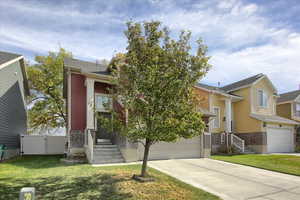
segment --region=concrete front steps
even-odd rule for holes
[[[102,164],[119,163],[123,163],[124,161],[124,160],[120,151],[117,145],[113,145],[110,140],[106,139],[97,139],[97,143],[98,144],[94,145],[93,158],[93,163],[91,164]]]

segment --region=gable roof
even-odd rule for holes
[[[236,90],[240,88],[245,87],[252,84],[256,81],[265,76],[265,75],[261,73],[250,77],[233,83],[225,86],[221,87],[221,89],[227,92],[230,92]]]
[[[4,67],[8,66],[13,63],[19,61],[24,81],[23,82],[24,89],[26,97],[30,95],[30,91],[29,89],[27,77],[25,68],[25,64],[24,57],[21,55],[13,53],[0,51],[0,69]]]
[[[64,61],[64,66],[67,67],[73,68],[78,70],[82,72],[100,74],[105,75],[109,75],[110,73],[107,68],[108,66],[101,63],[93,62],[89,62],[76,59],[72,58],[65,58]]]
[[[0,65],[1,65],[17,58],[22,57],[22,56],[17,54],[6,52],[0,51]]]
[[[205,84],[201,83],[197,83],[196,86],[197,87],[201,88],[206,90],[215,92],[225,96],[232,96],[230,97],[241,99],[242,97],[237,95],[228,93],[224,90],[223,90],[219,87],[212,86]]]
[[[277,103],[285,102],[290,101],[292,101],[296,99],[300,94],[300,90],[296,90],[294,91],[289,92],[285,93],[279,95],[281,96],[277,99]]]
[[[220,88],[219,87],[211,86],[206,84],[200,83],[198,83],[195,85],[201,88],[203,88],[209,90],[220,90]],[[223,92],[225,92],[224,90]]]

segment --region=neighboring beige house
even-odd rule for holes
[[[283,117],[300,122],[300,90],[296,90],[296,91],[287,92],[287,93],[280,94],[280,96],[277,100],[277,114],[282,117]],[[296,141],[300,146],[300,129],[298,126],[297,133]]]
[[[280,97],[277,100],[277,114],[280,116],[290,119],[300,122],[300,90],[296,90],[296,91],[289,92],[281,94],[280,93]]]
[[[276,101],[278,97],[277,90],[267,76],[263,74],[259,74],[222,87],[214,87],[202,84],[197,85],[198,89],[209,91],[209,103],[210,111],[214,113],[217,117],[210,122],[209,129],[211,133],[234,133],[234,139],[245,145],[245,146],[258,153],[289,152],[293,152],[295,145],[295,128],[298,123],[287,118],[281,117],[276,114]]]

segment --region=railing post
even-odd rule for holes
[[[244,152],[244,140],[242,140],[242,152]]]
[[[93,141],[93,145],[97,144],[96,143],[96,134],[94,130],[91,130],[92,134]]]

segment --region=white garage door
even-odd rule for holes
[[[291,129],[281,128],[267,128],[267,142],[268,152],[270,153],[274,153],[293,152],[294,150],[294,137],[293,132]]]
[[[201,143],[200,136],[189,139],[182,139],[175,143],[169,143],[163,142],[157,143],[153,145],[150,147],[149,160],[169,159],[190,158],[200,158],[201,152]],[[139,159],[142,160],[143,158],[143,147],[142,145],[139,149]]]

